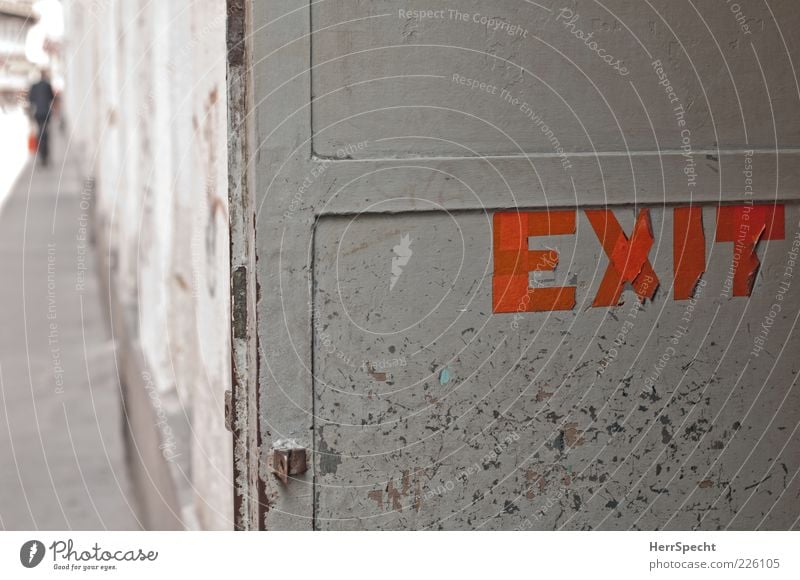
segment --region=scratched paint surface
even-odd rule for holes
[[[762,263],[751,298],[732,297],[733,244],[714,241],[716,207],[703,209],[707,264],[693,301],[673,300],[673,209],[650,208],[654,243],[649,256],[661,286],[641,308],[629,285],[618,308],[591,307],[609,261],[585,213],[578,210],[575,235],[531,237],[530,249],[555,249],[560,259],[554,271],[531,273],[531,286],[576,286],[576,307],[570,311],[512,314],[492,314],[492,215],[479,212],[438,212],[322,218],[316,230],[314,264],[314,360],[316,519],[317,529],[585,529],[790,528],[798,515],[800,444],[794,428],[800,419],[800,396],[793,386],[800,364],[795,355],[800,342],[791,329],[795,321],[800,289],[791,286],[780,301],[783,307],[770,325],[766,346],[756,359],[750,354],[776,299],[800,216],[797,206],[786,206],[786,239],[762,241],[757,252]],[[407,235],[411,254],[391,289],[395,248]],[[623,230],[630,235],[636,216],[633,208],[614,209]]]
[[[752,35],[716,0],[677,2],[468,0],[436,6],[422,1],[314,2],[305,11],[293,0],[254,4],[253,64],[253,184],[257,213],[260,464],[268,506],[259,524],[273,528],[374,529],[786,528],[798,525],[798,414],[796,338],[788,335],[799,303],[795,283],[782,297],[786,307],[770,316],[797,227],[799,180],[796,85],[790,60],[798,61],[793,31],[800,30],[800,14],[790,0],[745,9]],[[730,226],[717,227],[717,205],[786,203],[784,239],[747,229],[738,277],[729,275],[735,255]],[[497,213],[575,209],[575,234],[567,219],[551,234],[513,241],[499,261],[493,249]],[[312,470],[283,486],[269,472],[265,455],[286,437],[313,451]],[[498,296],[497,274],[508,277],[519,297],[535,291],[523,314]],[[619,296],[616,281],[630,282],[647,301],[640,311],[630,283]],[[646,253],[658,286],[638,267]],[[625,65],[627,75],[602,58],[600,50]],[[527,244],[529,251],[519,268],[513,257]],[[621,229],[634,242],[602,233]],[[688,240],[672,240],[673,231],[686,232]],[[618,228],[604,219],[613,210]],[[640,215],[650,227],[633,226]]]
[[[314,148],[320,155],[334,156],[339,148],[368,138],[373,145],[353,153],[352,157],[517,155],[523,152],[553,153],[556,140],[566,151],[650,151],[679,148],[682,142],[671,111],[678,102],[685,106],[694,149],[740,147],[745,143],[764,148],[800,143],[797,123],[771,123],[773,114],[796,107],[796,81],[780,36],[766,7],[739,2],[752,31],[745,35],[727,3],[716,0],[701,0],[691,3],[660,0],[641,5],[628,0],[592,1],[464,0],[431,4],[426,0],[352,2],[348,0],[312,2],[314,85]],[[791,0],[782,0],[769,4],[784,31],[800,28],[800,14]],[[661,60],[678,101],[670,104],[652,62]],[[585,44],[593,42],[613,62],[608,65]],[[403,141],[392,140],[394,127],[402,127]],[[794,59],[797,51],[791,35],[784,32]],[[763,67],[753,58],[753,40]],[[742,135],[742,123],[747,123],[747,140]],[[429,12],[425,17],[415,17],[415,11]]]

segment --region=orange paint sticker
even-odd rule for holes
[[[586,210],[586,214],[610,261],[593,303],[593,307],[619,306],[622,292],[626,283],[630,283],[641,300],[648,298],[652,299],[659,284],[659,280],[650,263],[648,257],[654,241],[650,223],[649,209],[642,209],[638,216],[630,240],[625,234],[611,210]]]
[[[734,242],[733,269],[733,296],[751,296],[756,275],[760,266],[760,262],[756,254],[756,248],[760,240],[785,240],[785,214],[783,205],[738,205],[718,207],[717,216],[716,242]]]
[[[575,287],[530,288],[529,273],[533,271],[554,271],[558,263],[558,253],[552,250],[528,250],[528,237],[575,234],[576,228],[576,212],[572,210],[558,211],[516,212],[499,212],[494,214],[493,225],[494,248],[493,313],[539,312],[557,310],[573,310],[575,303]]]
[[[675,207],[673,215],[673,250],[674,300],[686,300],[691,299],[701,276],[705,271],[706,264],[705,249],[705,239],[702,216],[702,207]]]

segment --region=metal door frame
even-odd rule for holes
[[[311,310],[314,228],[322,216],[358,214],[365,205],[380,203],[380,213],[391,214],[419,209],[401,183],[380,181],[385,171],[401,167],[430,168],[429,190],[448,191],[448,175],[457,175],[481,193],[481,199],[454,197],[446,200],[447,210],[493,210],[631,205],[630,197],[624,194],[634,180],[637,205],[718,204],[741,194],[740,172],[748,155],[744,149],[693,150],[695,157],[709,162],[696,164],[698,184],[712,184],[678,196],[670,192],[686,190],[683,153],[679,150],[648,152],[589,152],[569,154],[573,179],[564,173],[560,157],[553,154],[452,158],[333,159],[317,156],[313,149],[311,0],[227,0],[228,24],[229,195],[231,222],[231,253],[234,469],[235,520],[237,529],[314,529],[313,319]],[[799,150],[753,150],[752,163],[763,184],[750,199],[773,203],[797,200],[800,178]],[[283,484],[271,474],[270,450],[276,442],[288,439],[309,450],[309,470]],[[301,185],[314,171],[320,175],[309,188]],[[513,192],[526,192],[524,204]],[[268,234],[257,236],[257,228]]]

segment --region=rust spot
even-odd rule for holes
[[[571,423],[566,425],[565,424],[564,435],[564,439],[568,447],[574,447],[583,445],[585,442],[582,431],[578,430],[578,423]]]
[[[526,495],[527,499],[534,499],[536,495],[534,490],[534,486],[538,487],[539,492],[542,493],[545,491],[546,481],[542,475],[537,472],[529,469],[526,473],[526,479],[529,483]]]
[[[404,471],[402,479],[402,495],[407,496],[410,489],[410,475],[408,471]]]
[[[383,508],[383,491],[379,490],[375,490],[368,493],[368,498],[374,500],[382,510]]]
[[[536,401],[539,402],[543,401],[552,397],[553,393],[541,390],[539,390],[536,396]]]
[[[386,488],[388,498],[391,502],[393,509],[399,512],[402,512],[401,493],[394,486],[393,482],[391,480]]]
[[[367,368],[368,372],[376,381],[385,382],[387,381],[387,373],[383,372],[377,372],[370,363]]]
[[[410,472],[407,470],[402,472],[401,487],[399,490],[394,486],[394,482],[390,480],[386,489],[388,499],[391,503],[393,509],[399,512],[402,512],[402,505],[401,498],[408,496],[411,488],[411,481]],[[414,504],[417,512],[421,506],[418,496],[419,486],[418,486]]]
[[[698,485],[699,488],[704,489],[709,488],[713,486],[713,481],[711,480],[702,480]]]

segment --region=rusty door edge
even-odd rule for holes
[[[257,290],[255,242],[255,215],[250,160],[252,95],[250,71],[250,13],[247,0],[227,0],[227,25],[226,30],[227,60],[228,160],[228,190],[230,213],[231,348],[232,366],[231,420],[233,453],[233,475],[234,530],[262,530],[268,506],[263,482],[259,476],[260,433],[258,415],[258,337],[256,315]]]

